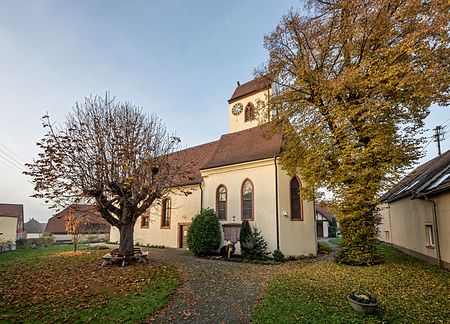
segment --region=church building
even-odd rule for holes
[[[268,100],[272,93],[272,85],[263,78],[257,78],[246,83],[238,85],[228,102],[229,126],[229,133],[222,135],[218,140],[183,150],[174,154],[182,154],[187,163],[195,167],[188,181],[182,184],[183,190],[192,193],[187,196],[179,190],[175,190],[138,219],[135,226],[134,237],[135,243],[141,245],[163,245],[167,247],[186,248],[187,229],[193,216],[203,208],[211,208],[215,211],[222,228],[222,246],[231,242],[235,243],[239,252],[239,234],[242,220],[248,220],[251,226],[259,229],[267,242],[269,252],[279,249],[286,255],[308,255],[317,253],[317,243],[314,202],[305,200],[301,195],[302,179],[300,175],[291,176],[283,169],[279,158],[282,147],[282,135],[274,135],[268,138],[266,123],[272,114],[258,114],[257,107]],[[119,231],[112,226],[110,240],[114,242],[119,240]]]

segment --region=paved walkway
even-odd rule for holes
[[[180,249],[144,249],[149,251],[149,258],[158,260],[165,263],[173,264],[180,268],[184,276],[184,283],[177,291],[168,305],[160,312],[149,320],[155,323],[249,323],[251,319],[251,311],[262,295],[264,286],[269,278],[284,269],[302,267],[309,263],[313,263],[332,259],[332,255],[327,255],[307,260],[285,263],[281,265],[268,265],[241,263],[197,258],[187,251]]]
[[[176,265],[183,271],[185,283],[177,292],[167,307],[153,318],[155,323],[246,323],[250,321],[251,315],[251,310],[256,303],[261,292],[263,285],[270,274],[275,273],[280,266],[276,265],[260,265],[204,259],[193,257],[188,251],[179,249],[149,249],[149,259],[156,258],[163,262]]]

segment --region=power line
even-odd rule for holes
[[[1,158],[7,162],[21,171],[24,172],[25,170],[21,168],[21,167],[10,161],[6,158],[4,156],[0,155],[0,159]]]
[[[9,159],[1,154],[0,154],[0,158],[2,159],[19,170],[20,170],[22,174],[26,171],[24,168],[13,159],[11,160],[13,161],[9,160]],[[26,179],[26,181],[33,185],[35,185],[28,179]],[[1,152],[5,153],[5,152],[0,149],[0,152]],[[10,155],[6,153],[6,155],[6,156],[10,156]],[[11,159],[11,157],[9,158]]]
[[[433,142],[433,138],[435,137],[432,137],[423,148],[424,151],[428,145],[429,146],[430,143]]]
[[[18,159],[25,164],[27,162],[23,159],[13,151],[10,149],[4,144],[0,142],[1,147],[2,146],[13,155]]]
[[[12,155],[5,151],[0,148],[0,153],[3,153],[3,156],[5,156],[10,160],[16,164],[16,165],[21,167],[21,168],[25,165],[23,164],[22,163],[22,162],[12,156]]]

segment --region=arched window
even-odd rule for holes
[[[245,122],[249,122],[253,120],[254,120],[255,116],[255,110],[254,105],[250,102],[246,105],[245,109],[244,114],[245,112]]]
[[[247,179],[242,183],[241,194],[242,198],[241,202],[242,212],[242,219],[245,220],[254,220],[254,190],[252,182],[248,179]]]
[[[217,189],[216,194],[216,206],[217,216],[219,220],[226,220],[227,218],[227,190],[225,186],[224,185],[220,185]]]
[[[300,183],[296,177],[293,177],[290,183],[290,196],[291,216],[291,220],[303,220],[301,201],[300,192],[300,187],[301,189]]]

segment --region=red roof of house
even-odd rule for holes
[[[23,205],[21,204],[10,204],[0,203],[0,216],[14,217],[19,218],[23,217]]]
[[[318,204],[315,205],[316,209],[316,212],[325,217],[330,223],[334,217],[329,210],[322,206]]]
[[[19,233],[23,231],[24,231],[24,218],[23,205],[21,204],[12,204],[0,203],[0,217],[11,217],[18,218],[17,227],[17,232]]]
[[[219,141],[214,141],[208,143],[189,148],[173,153],[171,158],[175,159],[176,163],[184,166],[184,171],[188,174],[183,174],[181,178],[174,181],[179,186],[195,184],[201,183],[202,180],[200,172],[204,165],[208,162],[215,151]]]
[[[270,136],[267,134],[269,130],[267,124],[228,134],[222,135],[219,140],[190,148],[173,153],[171,157],[178,164],[183,165],[187,173],[182,175],[182,177],[173,181],[177,186],[181,186],[201,183],[202,179],[200,170],[241,163],[270,158],[280,155],[282,138],[281,134],[277,134]]]
[[[243,98],[254,94],[261,91],[262,90],[269,89],[271,86],[272,81],[268,78],[263,76],[262,77],[258,77],[250,81],[243,84],[238,85],[228,102],[231,103],[238,100]]]
[[[58,234],[66,234],[65,224],[65,220],[66,216],[68,216],[70,212],[73,212],[75,217],[81,217],[85,218],[85,222],[90,225],[102,225],[98,230],[92,231],[88,231],[88,229],[83,229],[79,232],[84,233],[109,233],[110,229],[110,225],[107,221],[102,218],[97,210],[96,206],[90,205],[79,204],[75,204],[68,207],[55,215],[49,219],[46,227],[45,232],[50,232]]]
[[[277,156],[281,153],[282,135],[280,134],[275,134],[269,137],[267,134],[269,130],[267,124],[258,126],[241,131],[228,134],[222,135],[218,143],[215,151],[211,158],[201,169],[206,169],[240,163],[253,161],[270,158]]]

